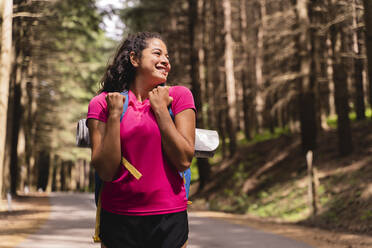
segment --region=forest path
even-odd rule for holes
[[[50,195],[51,211],[49,218],[43,226],[35,233],[31,235],[16,247],[19,248],[73,248],[100,247],[99,244],[94,244],[91,238],[94,231],[95,203],[94,205],[93,194],[79,193],[53,193]],[[277,235],[261,231],[245,226],[230,223],[226,221],[205,217],[191,211],[189,215],[190,231],[188,248],[215,247],[231,248],[229,247],[260,248],[311,248],[311,246]]]
[[[206,217],[202,217],[203,213],[193,212],[192,211],[188,213],[190,230],[188,248],[205,248],[209,247],[222,248],[311,248],[312,246],[278,235],[254,229],[250,227],[232,223],[224,220]]]
[[[49,218],[39,230],[30,236],[16,247],[17,248],[85,248],[100,247],[100,244],[93,243],[92,237],[94,233],[95,221],[95,213],[96,207],[94,201],[94,194],[82,193],[51,193],[49,196],[51,206]]]

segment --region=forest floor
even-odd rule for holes
[[[314,153],[314,164],[317,174],[317,202],[318,210],[316,216],[311,216],[308,204],[308,184],[306,160],[301,150],[300,135],[282,135],[277,138],[264,141],[253,144],[245,143],[240,144],[238,153],[233,158],[216,163],[212,167],[212,176],[213,180],[209,180],[204,190],[191,196],[195,209],[217,211],[221,213],[219,217],[277,233],[290,236],[318,247],[372,247],[372,122],[368,121],[352,122],[353,154],[346,156],[340,156],[338,152],[337,133],[333,128],[319,134],[318,146]]]

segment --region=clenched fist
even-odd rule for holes
[[[167,86],[159,86],[150,91],[149,94],[149,99],[152,110],[155,111],[159,110],[163,108],[167,109],[168,106],[172,103],[173,99],[173,98],[169,96],[169,87]]]
[[[116,115],[121,116],[122,112],[123,112],[123,105],[125,101],[125,96],[117,92],[109,92],[106,97],[107,106],[109,115]]]

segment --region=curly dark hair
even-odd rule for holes
[[[165,42],[160,34],[151,32],[140,32],[135,34],[129,35],[119,46],[114,57],[113,61],[109,64],[103,77],[100,83],[102,88],[98,92],[120,92],[124,90],[128,90],[130,86],[134,81],[136,72],[136,68],[132,64],[130,60],[130,53],[133,51],[138,58],[141,58],[142,52],[147,46],[147,40],[155,38],[159,39]]]

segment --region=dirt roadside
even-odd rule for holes
[[[43,193],[31,193],[27,195],[21,195],[14,198],[11,205],[12,211],[8,211],[8,204],[6,200],[0,201],[0,248],[13,248],[22,241],[29,235],[37,231],[40,226],[48,219],[50,212],[50,206],[47,194]]]
[[[291,224],[275,223],[271,221],[264,220],[250,216],[208,211],[201,211],[196,204],[188,209],[195,214],[202,217],[208,217],[222,219],[234,223],[249,226],[261,230],[281,235],[300,241],[307,243],[315,247],[322,248],[361,248],[372,247],[372,237],[355,234],[334,232]],[[12,205],[13,209],[12,213],[7,211],[7,201],[2,201],[0,205],[0,248],[13,248],[22,241],[29,235],[35,232],[48,219],[50,212],[50,206],[47,194],[35,194],[24,195],[13,199]]]

